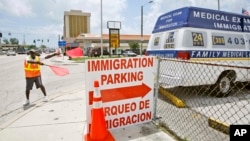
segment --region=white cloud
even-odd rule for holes
[[[85,0],[85,4],[86,3],[88,4],[83,5],[83,9],[87,11],[85,12],[90,12],[91,14],[91,32],[95,33],[96,34],[100,34],[101,20],[101,7],[102,9],[102,14],[103,28],[103,32],[104,30],[107,34],[107,21],[124,21],[123,13],[127,5],[126,0],[102,0],[102,6],[101,4],[101,0],[94,0],[96,1],[90,0]]]
[[[32,5],[30,5],[29,0],[22,0],[18,1],[14,0],[3,0],[1,3],[2,7],[6,12],[11,14],[15,16],[22,17],[28,17],[33,15],[32,10]]]

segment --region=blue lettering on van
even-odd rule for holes
[[[202,50],[204,51],[198,50],[193,50],[191,51],[190,52],[191,58],[245,58],[249,57],[250,53],[249,51],[206,51]]]
[[[177,9],[164,14],[159,17],[152,32],[153,33],[161,32],[165,31],[179,28],[184,27],[192,27],[210,29],[229,31],[244,32],[250,32],[250,21],[248,16],[241,14],[227,12],[209,9],[207,9],[196,7],[182,7],[184,8]]]
[[[178,51],[174,50],[148,50],[147,53],[151,56],[155,56],[169,58],[176,58],[176,52]]]
[[[250,51],[222,51],[200,50],[148,50],[147,53],[151,56],[156,56],[170,58],[176,58],[179,51],[186,51],[190,53],[190,57],[193,58],[249,58],[250,56]]]

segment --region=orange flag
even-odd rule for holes
[[[79,47],[77,47],[77,48],[66,51],[66,53],[69,57],[74,58],[82,57],[84,55],[83,50]]]

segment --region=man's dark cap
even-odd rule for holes
[[[40,56],[39,52],[38,54],[34,49],[32,49],[28,52],[32,53],[31,52],[35,54],[36,56]]]

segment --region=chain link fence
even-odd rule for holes
[[[160,126],[164,127],[175,134],[180,140],[193,141],[229,141],[229,128],[231,124],[250,124],[250,93],[249,84],[247,81],[250,76],[250,67],[247,67],[247,64],[250,64],[250,61],[207,61],[209,60],[195,61],[166,58],[159,58],[158,70],[159,74],[158,80],[159,92],[157,104],[156,116],[160,118]]]

